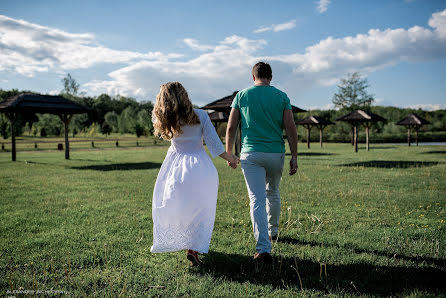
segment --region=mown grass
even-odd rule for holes
[[[444,296],[446,292],[446,212],[446,146],[409,147],[374,144],[368,153],[362,148],[356,155],[349,144],[327,144],[323,149],[300,146],[299,171],[295,176],[284,175],[281,185],[282,203],[281,227],[278,242],[273,244],[273,265],[255,264],[252,259],[255,248],[250,222],[247,192],[241,171],[228,168],[223,160],[214,160],[220,176],[220,183],[216,221],[209,254],[203,256],[204,265],[198,268],[190,266],[183,252],[164,254],[150,254],[152,241],[151,198],[155,180],[167,148],[158,146],[116,150],[71,150],[71,160],[66,161],[60,152],[31,151],[18,153],[18,162],[10,162],[10,152],[0,152],[0,229],[1,237],[0,260],[0,294],[5,295],[27,290],[62,290],[73,296],[315,296],[393,295]]]

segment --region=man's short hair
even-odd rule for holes
[[[252,73],[256,78],[272,78],[272,71],[271,67],[268,63],[262,62],[258,62],[253,66]]]

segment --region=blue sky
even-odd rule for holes
[[[160,85],[168,81],[180,81],[187,88],[192,102],[200,106],[251,85],[251,66],[261,60],[269,62],[273,69],[273,85],[285,91],[295,105],[304,108],[332,108],[331,101],[340,79],[350,73],[357,71],[369,79],[369,92],[375,95],[377,105],[423,108],[428,110],[446,108],[446,0],[385,0],[363,1],[349,0],[266,1],[44,1],[1,0],[0,5],[0,89],[17,88],[52,94],[58,93],[62,88],[61,80],[68,72],[77,80],[85,94],[94,96],[103,93],[131,96],[139,100],[154,100]]]

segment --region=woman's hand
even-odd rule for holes
[[[229,166],[234,169],[237,168],[237,165],[239,162],[240,161],[239,158],[231,153],[229,153],[226,151],[219,155],[219,156],[227,161],[228,166]]]
[[[238,157],[231,154],[231,158],[227,161],[228,166],[229,166],[234,169],[236,169],[237,168],[237,164],[241,161],[240,160]]]

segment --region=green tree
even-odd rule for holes
[[[38,114],[39,121],[37,123],[37,128],[41,135],[42,136],[46,135],[59,136],[63,131],[63,125],[59,118],[55,115],[49,114]]]
[[[97,97],[94,101],[93,109],[94,107],[96,118],[95,116],[94,122],[96,122],[102,125],[105,119],[105,115],[109,112],[112,111],[112,100],[110,96],[106,94],[101,94],[101,95]]]
[[[2,139],[7,139],[10,135],[10,123],[6,116],[2,113],[0,113],[0,135],[4,138]]]
[[[69,131],[72,132],[73,137],[78,133],[84,130],[92,124],[89,122],[89,118],[87,114],[85,113],[83,114],[74,114],[72,118],[69,125]]]
[[[153,133],[153,126],[151,118],[151,113],[150,113],[145,109],[141,110],[137,113],[138,125],[142,128],[144,136],[152,135]]]
[[[79,88],[79,85],[73,77],[68,73],[66,77],[64,77],[61,81],[63,85],[63,88],[62,93],[68,95],[70,95],[74,97],[77,96]]]
[[[131,106],[129,106],[123,110],[119,117],[118,122],[118,127],[119,131],[121,134],[128,133],[135,133],[135,129],[137,122],[137,118],[136,120],[137,113],[135,109]]]
[[[368,108],[374,101],[374,96],[369,94],[368,94],[366,90],[369,86],[367,78],[361,78],[361,75],[356,72],[348,75],[346,78],[341,78],[341,82],[338,86],[338,92],[334,94],[332,101],[334,105],[338,108],[351,110],[351,111],[362,108]]]
[[[105,115],[105,119],[104,124],[106,124],[111,128],[111,132],[118,132],[119,130],[119,116],[116,112],[112,111],[110,112],[109,112]]]
[[[112,131],[112,129],[110,125],[105,121],[101,127],[101,132],[106,135],[110,135]]]

